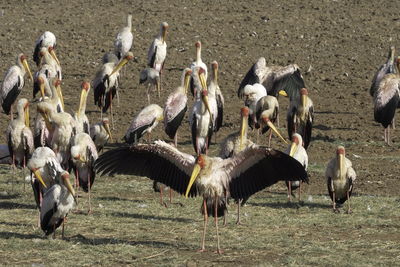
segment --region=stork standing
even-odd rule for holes
[[[92,211],[91,204],[91,188],[93,185],[95,178],[95,173],[93,168],[94,164],[98,157],[97,149],[94,143],[89,135],[85,133],[79,133],[74,136],[71,145],[71,156],[73,164],[73,168],[75,172],[77,183],[84,191],[89,193],[89,213],[93,212]]]
[[[1,98],[0,100],[3,110],[8,116],[9,113],[13,121],[13,114],[12,107],[18,96],[22,90],[25,83],[24,79],[26,72],[28,72],[30,80],[33,81],[32,73],[31,72],[25,55],[21,53],[17,56],[16,65],[12,66],[7,72],[3,81],[1,89]]]
[[[185,68],[182,75],[181,81],[181,85],[175,89],[175,91],[169,95],[165,104],[164,112],[164,129],[166,133],[172,140],[173,137],[175,147],[177,147],[177,140],[178,138],[177,133],[178,129],[181,124],[186,112],[187,108],[187,92],[188,90],[190,77],[192,73],[192,70],[188,68]]]
[[[248,128],[248,124],[249,110],[246,106],[241,109],[241,124],[239,132],[232,133],[221,143],[220,152],[220,157],[224,159],[233,157],[238,154],[245,149],[249,147],[256,146],[251,140],[247,138]],[[237,219],[236,224],[241,224],[240,217],[240,206],[244,204],[247,200],[247,198],[243,199],[236,199],[237,205]],[[224,216],[224,224],[226,222]]]
[[[75,204],[75,192],[69,180],[70,176],[68,172],[64,171],[56,176],[57,183],[47,190],[43,197],[43,200],[40,211],[41,219],[41,228],[47,236],[53,233],[53,238],[55,238],[55,231],[62,223],[62,238],[64,238],[64,225],[65,219],[68,214],[73,208]]]
[[[89,120],[85,112],[86,110],[87,97],[89,93],[90,89],[90,83],[86,82],[83,82],[81,88],[81,93],[79,107],[78,111],[74,114],[74,118],[76,123],[76,133],[80,133],[83,132],[89,134],[90,134],[90,127]]]
[[[356,178],[356,174],[351,162],[345,155],[345,148],[342,146],[338,146],[336,150],[336,157],[330,160],[328,164],[325,172],[325,176],[327,180],[327,185],[329,194],[332,200],[333,208],[333,212],[340,212],[336,205],[342,205],[347,199],[348,205],[347,213],[351,213],[350,197],[352,193],[353,187],[354,182]]]
[[[159,105],[155,104],[151,104],[142,109],[137,116],[134,117],[129,128],[128,128],[126,133],[124,137],[125,142],[129,144],[137,143],[142,136],[147,133],[148,135],[148,141],[150,142],[151,135],[151,131],[157,126],[159,122],[163,120],[163,109]]]
[[[75,122],[72,116],[68,113],[64,112],[56,113],[50,106],[45,103],[39,103],[37,106],[37,110],[44,118],[47,126],[50,132],[52,132],[52,138],[50,146],[54,150],[57,157],[61,165],[65,169],[69,169],[70,151],[71,140],[76,132]]]
[[[104,117],[101,122],[95,124],[91,126],[90,133],[90,135],[95,145],[98,152],[101,152],[103,148],[108,141],[110,139],[112,143],[112,137],[109,124],[109,119],[106,117]]]
[[[162,82],[162,75],[164,68],[165,61],[167,54],[167,49],[166,38],[169,26],[167,22],[162,22],[160,26],[160,32],[155,38],[149,48],[148,53],[148,65],[149,67],[154,69],[159,73],[160,83],[159,87],[158,88],[158,94],[160,98],[160,93]]]
[[[201,68],[195,68],[194,83],[195,89],[202,93],[198,99],[197,97],[192,110],[190,121],[192,140],[195,152],[199,155],[204,153],[207,154],[213,131],[213,118],[211,110],[209,105],[208,98],[208,94],[206,81],[205,76],[205,70]]]
[[[205,80],[207,80],[208,76],[208,74],[207,65],[202,61],[201,54],[201,43],[202,42],[198,41],[195,43],[196,53],[196,57],[195,61],[191,63],[190,67],[192,71],[192,78],[190,82],[190,86],[192,95],[196,98],[200,97],[200,93],[202,92],[199,92],[194,84],[193,75],[195,75],[195,71],[199,68],[203,69],[204,71]]]
[[[380,82],[382,81],[383,77],[387,74],[394,73],[395,68],[394,63],[395,52],[395,48],[393,45],[390,49],[386,63],[380,66],[373,78],[371,86],[369,90],[371,97],[374,97],[375,92],[378,90]]]
[[[287,144],[287,142],[280,133],[274,125],[274,124],[278,117],[279,111],[279,105],[276,97],[267,95],[259,99],[256,106],[256,117],[257,119],[256,128],[261,128],[262,135],[266,132],[271,129],[268,140],[268,145],[270,148],[270,143],[273,131],[283,142]]]
[[[124,174],[146,176],[156,181],[166,184],[181,194],[192,197],[199,195],[203,196],[202,212],[204,216],[204,228],[202,239],[201,251],[205,251],[205,237],[208,215],[214,216],[217,235],[217,252],[222,253],[219,243],[218,222],[218,217],[225,213],[226,205],[224,196],[227,191],[235,199],[247,197],[281,180],[292,180],[300,178],[304,181],[308,179],[305,171],[299,162],[282,152],[261,147],[249,148],[229,159],[222,159],[218,157],[211,157],[201,154],[196,158],[191,155],[181,152],[174,147],[161,141],[157,141],[153,144],[142,144],[110,150],[100,156],[95,165],[96,172],[103,174]]]
[[[36,64],[38,67],[40,64],[40,52],[42,48],[47,48],[51,47],[55,49],[57,44],[56,43],[56,39],[55,35],[51,32],[50,31],[46,31],[36,40],[35,45],[35,47],[33,55],[33,60]],[[57,58],[54,51],[53,49],[54,57]]]
[[[114,43],[115,53],[119,59],[123,58],[131,49],[133,43],[132,24],[132,16],[133,15],[129,14],[126,21],[127,26],[123,27],[117,35]]]
[[[147,68],[143,70],[142,70],[140,74],[140,77],[139,84],[145,84],[146,87],[147,85],[147,92],[146,90],[148,102],[149,106],[151,104],[150,97],[150,91],[155,87],[158,93],[158,97],[160,97],[160,76],[158,71],[152,68]]]
[[[384,128],[384,139],[387,144],[391,146],[390,128],[388,127],[392,122],[394,118],[396,110],[399,104],[400,100],[400,56],[396,60],[397,73],[390,73],[385,75],[379,83],[379,85],[374,95],[374,117],[375,121],[381,123]]]
[[[12,160],[13,170],[13,177],[14,175],[16,165],[24,169],[34,150],[33,137],[32,132],[29,127],[29,103],[27,99],[21,98],[17,103],[17,110],[18,114],[16,120],[11,121],[7,129],[7,140],[8,146]],[[24,184],[24,190],[25,188],[25,182]],[[25,174],[24,177],[25,180]]]
[[[216,133],[218,132],[222,125],[223,120],[224,100],[222,93],[218,84],[218,70],[219,66],[217,61],[213,61],[211,64],[212,71],[211,78],[210,82],[207,89],[208,89],[208,93],[210,102],[210,107],[213,114],[214,122],[213,121],[214,126],[215,138],[216,140]]]
[[[287,115],[288,133],[289,138],[295,133],[299,133],[301,135],[304,142],[304,148],[307,149],[310,143],[311,139],[312,131],[312,127],[314,119],[314,108],[312,100],[308,96],[308,90],[305,88],[301,88],[299,96],[291,99]]]
[[[257,84],[250,85],[246,85],[243,92],[245,106],[249,107],[249,126],[253,128],[257,122],[256,111],[258,100],[267,95],[266,89],[263,85],[256,83]]]
[[[264,57],[260,57],[254,65],[252,66],[243,79],[238,89],[238,96],[242,99],[244,87],[249,84],[252,85],[258,83],[263,84],[267,91],[268,95],[271,95],[277,97],[279,93],[289,96],[291,98],[295,97],[299,95],[299,90],[305,87],[304,81],[300,72],[299,67],[295,64],[291,64],[285,67],[279,66],[267,66],[266,61]]]
[[[303,146],[303,142],[302,138],[300,134],[294,133],[292,136],[292,142],[287,148],[285,152],[285,153],[294,158],[304,167],[305,171],[307,171],[308,165],[308,156],[306,151],[304,147]],[[297,189],[298,187],[299,189],[299,202],[301,199],[301,184],[300,180],[296,180],[298,181],[286,181],[286,185],[288,189],[288,200],[291,201],[292,191]]]

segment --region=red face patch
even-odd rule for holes
[[[308,95],[308,90],[306,88],[302,88],[300,91],[300,95]]]
[[[197,164],[202,168],[206,167],[205,166],[205,160],[203,156],[201,155],[199,155],[197,159]]]
[[[241,107],[241,115],[244,117],[248,117],[249,115],[249,109],[247,107],[243,107],[242,109]]]
[[[90,87],[90,84],[87,82],[83,82],[82,85],[82,89],[86,89],[84,90],[88,91]]]

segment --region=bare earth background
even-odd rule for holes
[[[268,264],[351,264],[345,258],[338,262],[330,253],[336,252],[354,259],[356,263],[373,265],[398,262],[399,221],[398,176],[400,172],[399,138],[398,129],[394,130],[392,148],[383,144],[383,128],[373,121],[373,104],[368,92],[375,70],[385,61],[389,46],[394,45],[399,48],[400,1],[288,1],[254,1],[250,3],[237,1],[77,1],[20,1],[2,0],[0,4],[0,73],[5,73],[21,51],[28,55],[31,68],[35,72],[32,57],[35,39],[47,29],[57,36],[57,54],[63,69],[63,86],[67,112],[77,110],[81,81],[91,81],[100,65],[102,54],[113,49],[114,36],[125,23],[126,14],[133,14],[134,54],[136,60],[127,65],[122,77],[120,106],[115,108],[115,122],[114,137],[120,141],[133,116],[147,104],[145,89],[138,84],[140,70],[146,66],[148,48],[162,21],[167,21],[170,27],[167,39],[168,49],[162,95],[160,99],[154,94],[151,101],[163,106],[168,94],[179,84],[182,70],[192,62],[195,56],[194,42],[201,39],[203,45],[202,58],[207,65],[214,60],[219,61],[220,71],[219,82],[226,101],[224,123],[216,142],[239,128],[239,110],[243,103],[236,96],[237,88],[243,76],[258,57],[264,56],[268,64],[285,65],[296,62],[300,67],[316,110],[312,141],[308,151],[309,155],[311,182],[305,189],[306,208],[286,204],[285,187],[281,184],[255,195],[246,212],[256,217],[245,219],[245,226],[236,227],[233,223],[235,211],[231,206],[231,222],[221,233],[221,243],[226,252],[223,257],[208,253],[195,253],[200,237],[201,216],[197,214],[200,200],[186,200],[180,197],[175,198],[185,207],[173,206],[165,210],[159,206],[157,196],[151,193],[151,181],[132,177],[98,178],[93,188],[95,196],[94,203],[99,207],[92,216],[71,214],[67,231],[68,240],[42,240],[42,233],[35,225],[37,215],[29,186],[26,193],[19,184],[17,194],[8,194],[0,198],[0,256],[0,263],[17,264],[45,263],[50,264],[167,264]],[[333,215],[330,210],[324,177],[325,166],[339,144],[344,145],[358,175],[355,187],[354,214],[350,218],[346,215]],[[188,123],[184,123],[179,138],[179,148],[193,154]],[[92,124],[99,121],[100,113],[93,103],[93,93],[89,94],[87,112]],[[11,191],[9,167],[2,167],[0,179],[0,191]],[[288,100],[281,97],[281,131],[287,136],[285,120]],[[376,231],[363,237],[356,231],[369,221]],[[27,82],[21,96],[32,99],[32,82]],[[5,130],[9,121],[5,113],[0,113],[0,128]],[[152,137],[167,140],[160,124]],[[214,227],[210,227],[209,246],[215,247]],[[273,146],[281,150],[286,147],[274,137]],[[214,143],[209,153],[216,155],[220,148]],[[336,237],[340,240],[331,247],[325,244]],[[351,235],[342,232],[340,227],[351,227]],[[310,247],[301,242],[313,235]],[[350,240],[362,242],[359,247],[349,244]],[[282,230],[287,239],[275,237]],[[31,104],[32,119],[36,111]],[[3,133],[1,143],[7,142]],[[306,232],[296,237],[306,227]],[[315,221],[306,223],[313,216]]]

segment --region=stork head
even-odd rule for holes
[[[17,105],[18,113],[24,114],[23,115],[23,116],[25,123],[26,127],[29,127],[29,102],[26,98],[22,98],[18,100]]]
[[[213,77],[215,82],[217,82],[218,78],[218,63],[217,61],[213,61],[211,64],[211,65],[213,72]]]
[[[202,169],[204,169],[206,165],[206,161],[205,156],[200,154],[197,158],[191,175],[188,185],[185,195],[187,198],[191,188],[198,177]]]
[[[26,55],[22,54],[19,54],[17,58],[17,62],[20,67],[24,68],[25,72],[27,72],[31,81],[33,81],[33,77],[30,69],[28,64]]]
[[[168,28],[169,28],[169,26],[167,22],[162,22],[161,25],[162,42],[163,44],[165,41],[166,37]]]
[[[198,40],[195,44],[196,49],[200,49],[201,47],[201,42],[199,41]]]
[[[37,78],[37,80],[36,80],[39,86],[40,92],[43,99],[44,99],[45,95],[45,79],[47,79],[45,75],[46,74],[41,73]]]
[[[297,151],[298,151],[299,146],[302,146],[302,136],[296,133],[292,135],[292,143],[290,147],[290,151],[289,154],[292,158]]]
[[[36,179],[39,180],[40,184],[41,183],[46,189],[47,187],[41,175],[39,168],[31,168],[31,172],[35,175]],[[29,168],[29,165],[28,166]]]
[[[50,46],[49,45],[48,50],[49,52],[52,57],[56,62],[60,67],[60,62],[57,57],[55,51],[54,47]]]

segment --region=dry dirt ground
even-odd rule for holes
[[[62,64],[64,78],[62,83],[66,102],[66,110],[70,112],[77,110],[81,81],[91,81],[100,65],[102,54],[113,49],[114,36],[124,24],[126,14],[133,14],[134,53],[136,61],[128,63],[122,77],[120,106],[115,108],[115,128],[112,134],[120,141],[134,115],[147,103],[145,88],[139,85],[139,72],[146,66],[147,50],[153,37],[158,32],[160,22],[167,21],[170,27],[167,39],[168,51],[163,87],[161,98],[153,95],[151,100],[162,106],[170,92],[179,84],[182,70],[192,62],[195,56],[194,42],[201,39],[203,46],[202,58],[208,64],[215,59],[219,62],[220,70],[219,82],[226,101],[224,124],[218,136],[217,142],[239,128],[239,110],[243,103],[237,98],[236,91],[243,76],[258,57],[264,56],[268,64],[285,65],[296,62],[300,67],[316,110],[312,141],[308,151],[311,182],[305,190],[308,195],[326,195],[324,172],[327,163],[334,155],[335,147],[340,144],[344,145],[358,175],[354,192],[359,195],[370,195],[388,197],[398,197],[399,151],[400,136],[397,128],[393,133],[393,147],[386,146],[383,142],[383,128],[373,120],[373,104],[368,92],[375,70],[385,61],[389,46],[394,45],[399,47],[400,5],[399,1],[268,1],[243,2],[222,0],[218,1],[77,1],[24,1],[2,0],[0,4],[0,73],[4,73],[15,61],[16,55],[22,51],[28,55],[31,68],[35,70],[31,57],[36,38],[46,30],[52,31],[57,37],[57,54]],[[184,122],[179,138],[179,147],[188,152],[192,153],[188,123]],[[100,113],[93,103],[93,92],[90,93],[87,110],[92,123],[99,121]],[[288,101],[281,97],[281,131],[286,135],[286,112]],[[32,83],[28,81],[20,96],[32,99]],[[0,113],[0,129],[6,129],[9,121],[5,113]],[[160,124],[153,137],[167,139]],[[284,145],[275,138],[272,145],[278,149],[284,149]],[[213,144],[210,152],[215,155],[218,151],[218,145]],[[1,183],[0,190],[9,190],[9,184]],[[36,110],[32,104],[32,119]],[[4,133],[1,138],[2,143],[6,142]],[[399,218],[398,208],[394,218]],[[8,179],[4,174],[2,182]]]

